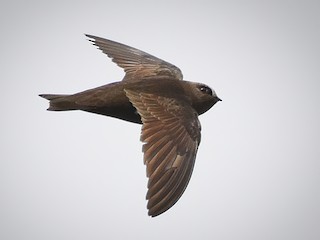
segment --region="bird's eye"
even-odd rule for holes
[[[201,86],[200,89],[200,91],[206,94],[212,95],[212,90],[207,86]]]

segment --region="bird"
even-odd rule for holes
[[[73,94],[40,94],[39,96],[50,101],[48,111],[57,111],[80,110],[112,117],[142,125],[140,139],[143,143],[143,160],[146,167],[146,174],[148,179],[146,196],[148,213],[150,217],[155,217],[167,211],[180,199],[188,184],[193,171],[196,157],[201,138],[201,127],[198,116],[204,113],[221,100],[217,95],[215,91],[205,84],[183,80],[182,71],[174,65],[145,52],[121,43],[92,35],[85,34],[89,41],[109,57],[120,67],[124,70],[125,74],[122,80]]]

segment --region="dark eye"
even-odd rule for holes
[[[212,95],[212,90],[207,86],[200,86],[200,91],[206,94]]]

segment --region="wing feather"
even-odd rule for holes
[[[142,79],[156,76],[167,77],[178,80],[182,80],[183,76],[181,70],[177,67],[169,63],[147,53],[135,48],[113,41],[95,36],[91,35],[85,35],[89,37],[91,42],[111,58],[119,67],[123,68],[126,74],[123,80],[126,81],[138,79]]]
[[[183,193],[188,184],[192,173],[198,147],[200,140],[200,131],[201,129],[196,112],[188,103],[175,99],[163,97],[148,93],[139,93],[131,90],[125,89],[126,94],[130,101],[137,110],[141,117],[143,123],[141,137],[141,141],[143,141],[144,163],[146,164],[148,181],[148,191],[146,197],[148,201],[147,207],[151,216],[156,216],[164,212],[170,208],[176,203]]]

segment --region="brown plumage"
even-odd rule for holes
[[[176,203],[183,193],[189,182],[194,166],[197,151],[201,136],[201,128],[198,116],[211,108],[219,99],[213,90],[203,84],[184,81],[180,69],[173,65],[137,49],[113,41],[90,35],[86,35],[90,41],[111,58],[119,66],[123,68],[126,73],[122,81],[113,83],[71,95],[40,94],[40,96],[51,101],[48,110],[55,111],[80,110],[105,115],[136,123],[142,124],[141,142],[143,142],[144,162],[147,168],[148,186],[147,198],[148,202],[149,215],[154,217],[166,211]]]

